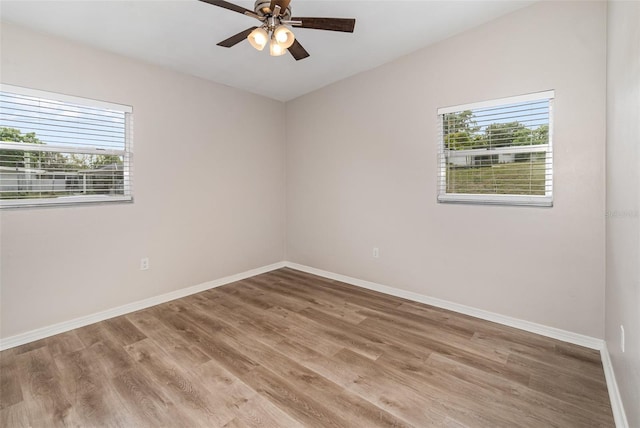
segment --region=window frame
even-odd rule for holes
[[[548,90],[539,92],[478,102],[439,108],[437,109],[438,125],[438,160],[437,201],[441,203],[456,203],[502,205],[553,207],[553,121],[555,90]],[[444,138],[444,115],[450,113],[458,113],[467,110],[474,110],[542,100],[547,100],[549,104],[548,143],[543,145],[515,146],[490,149],[478,149],[456,150],[445,149]],[[456,156],[491,155],[545,152],[545,195],[501,194],[459,193],[447,193],[447,156],[449,152],[455,152]]]
[[[46,198],[0,199],[0,209],[23,208],[30,207],[61,206],[126,202],[133,202],[132,174],[133,168],[133,110],[132,106],[68,95],[47,91],[1,83],[0,84],[0,92],[37,98],[58,102],[68,103],[83,107],[116,111],[124,113],[124,149],[108,149],[88,146],[86,147],[65,145],[20,143],[0,141],[0,149],[36,152],[45,152],[96,155],[110,155],[123,156],[123,195],[80,195]]]

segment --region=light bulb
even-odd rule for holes
[[[288,51],[283,46],[279,44],[275,38],[272,38],[271,42],[270,43],[270,55],[273,56],[279,56],[283,55]]]
[[[262,28],[255,28],[247,37],[247,38],[251,45],[256,49],[260,51],[264,49],[268,41],[268,34],[266,30]]]
[[[293,33],[284,25],[280,25],[274,30],[273,35],[277,42],[285,49],[289,48],[295,41],[295,37]]]
[[[263,34],[259,33],[255,35],[254,40],[258,45],[266,45],[267,38],[266,40],[266,38]]]

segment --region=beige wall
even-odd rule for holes
[[[280,261],[284,252],[284,146],[277,134],[284,121],[284,105],[278,102],[33,32],[8,24],[2,24],[1,81],[6,83],[131,105],[134,109],[134,204],[37,209],[1,211],[1,336],[6,337]],[[139,263],[142,256],[150,257],[150,271],[139,271]]]
[[[287,103],[287,260],[599,338],[604,338],[604,238],[605,91],[606,5],[601,2],[541,2],[383,66],[332,85]],[[554,179],[555,205],[551,209],[440,204],[436,204],[437,107],[447,106],[539,91],[555,88]],[[372,259],[372,247],[380,248],[380,259]]]
[[[606,262],[607,266],[606,289],[606,340],[630,427],[640,427],[640,334],[640,105],[640,3],[613,1],[608,3],[608,48],[607,69],[608,75],[607,114],[607,223]],[[621,351],[621,324],[625,329],[625,353]]]

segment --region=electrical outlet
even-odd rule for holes
[[[140,259],[140,270],[148,270],[149,268],[149,258],[145,258],[147,257]]]
[[[621,350],[624,354],[625,350],[625,331],[623,325],[620,325],[621,335]]]
[[[379,248],[375,247],[374,246],[372,254],[374,258],[379,258]]]

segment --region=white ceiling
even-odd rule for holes
[[[4,20],[175,70],[279,100],[289,100],[349,76],[375,67],[532,3],[534,1],[427,1],[361,0],[341,1],[319,0],[293,0],[291,4],[293,16],[309,16],[357,18],[354,34],[306,29],[294,29],[295,36],[310,54],[309,58],[297,62],[290,56],[270,57],[267,51],[257,52],[245,41],[230,49],[215,46],[219,42],[259,22],[240,14],[195,0],[154,1],[150,0],[15,1],[1,0],[0,17]],[[235,0],[237,4],[253,11],[253,0]]]

